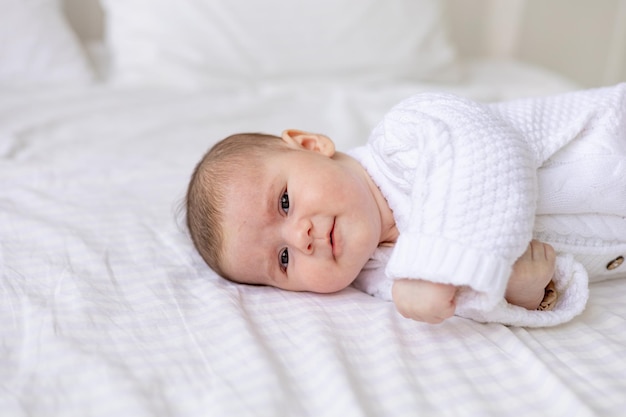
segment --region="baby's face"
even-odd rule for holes
[[[288,290],[326,293],[338,291],[350,285],[377,247],[381,236],[381,215],[365,171],[354,160],[343,154],[327,154],[318,150],[297,149],[289,152],[276,152],[262,160],[260,167],[243,169],[226,189],[224,211],[224,271],[238,282],[269,285]]]

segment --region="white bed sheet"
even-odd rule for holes
[[[230,133],[249,130],[275,132],[290,126],[328,133],[343,150],[361,143],[384,111],[398,100],[423,89],[445,89],[481,99],[497,99],[559,91],[570,87],[514,64],[472,65],[469,82],[455,86],[403,85],[364,89],[333,85],[267,87],[233,93],[120,90],[106,87],[2,90],[0,98],[0,415],[15,416],[452,416],[620,416],[626,414],[626,280],[593,284],[587,311],[568,324],[548,329],[527,329],[481,324],[455,317],[436,327],[403,319],[391,305],[350,288],[333,295],[289,293],[270,288],[235,285],[217,277],[200,261],[183,230],[178,213],[191,169],[210,144]]]

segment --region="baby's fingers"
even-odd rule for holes
[[[556,254],[553,247],[547,243],[541,242],[537,240],[532,240],[530,244],[530,250],[532,259],[540,261],[544,260],[549,262],[555,260]]]
[[[533,254],[534,273],[541,283],[545,287],[553,277],[556,267],[556,253],[553,247],[549,244],[538,241],[532,241],[531,246]]]
[[[424,314],[425,321],[432,324],[438,324],[451,317],[454,315],[456,308],[456,302],[455,298],[457,289],[455,286],[447,284],[431,284],[425,292],[426,302],[424,306],[425,309]]]
[[[456,287],[444,284],[438,284],[427,281],[412,279],[401,279],[395,281],[392,290],[392,296],[398,310],[402,316],[416,320],[432,324],[437,324],[454,315],[456,307],[455,299],[456,291]]]

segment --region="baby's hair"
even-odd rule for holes
[[[186,221],[189,232],[194,245],[203,259],[212,269],[223,277],[231,280],[235,279],[226,274],[222,266],[224,238],[224,234],[222,225],[225,190],[232,177],[242,170],[256,166],[263,156],[275,151],[285,151],[289,149],[281,138],[277,136],[259,133],[242,133],[229,136],[214,145],[203,157],[196,166],[191,176],[186,197]]]

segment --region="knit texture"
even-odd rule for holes
[[[489,312],[502,302],[512,265],[525,250],[533,235],[537,207],[563,208],[540,197],[538,170],[542,165],[554,163],[550,158],[569,143],[594,136],[624,138],[626,83],[610,88],[588,90],[551,97],[527,99],[495,104],[482,104],[449,94],[427,93],[412,97],[395,106],[374,130],[367,145],[353,150],[350,154],[361,162],[382,191],[394,213],[400,235],[386,265],[386,276],[392,279],[415,277],[469,288],[458,311]],[[586,286],[587,278],[584,270],[573,266],[577,261],[571,260],[572,265],[561,270],[575,271],[579,284]],[[582,311],[586,298],[580,296],[575,311]]]

